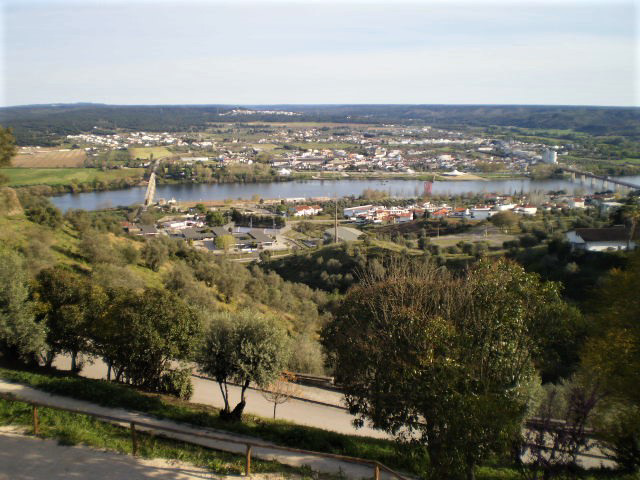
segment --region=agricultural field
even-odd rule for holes
[[[106,182],[124,178],[142,176],[145,170],[141,168],[118,169],[103,171],[92,168],[2,168],[0,172],[9,178],[9,186],[46,185],[67,185],[72,182],[79,183],[91,182],[95,180]]]
[[[159,159],[174,156],[172,155],[176,155],[165,147],[138,147],[128,148],[132,159],[149,159],[152,153],[154,159]]]
[[[12,160],[12,165],[16,167],[27,168],[53,168],[76,167],[83,167],[86,157],[84,150],[77,149],[69,150],[63,150],[21,149],[19,153]]]

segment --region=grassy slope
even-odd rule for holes
[[[47,185],[67,185],[72,182],[81,183],[91,182],[95,180],[106,182],[125,178],[142,176],[145,170],[141,168],[122,169],[103,171],[92,168],[3,168],[0,173],[7,175],[9,178],[9,186],[17,186],[36,185],[40,184]]]

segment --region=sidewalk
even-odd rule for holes
[[[136,421],[181,430],[184,434],[162,432],[165,436],[222,451],[244,454],[245,450],[243,445],[193,436],[192,433],[208,433],[239,441],[249,440],[266,445],[274,445],[261,439],[248,437],[211,429],[193,427],[168,420],[163,420],[137,412],[100,406],[84,401],[77,400],[62,396],[49,394],[24,385],[12,383],[0,379],[0,392],[12,393],[18,399],[30,400],[54,407],[71,408],[89,413],[93,413],[122,418],[128,421]],[[371,478],[373,474],[373,467],[368,465],[362,465],[337,459],[326,458],[315,455],[281,451],[267,447],[253,447],[253,455],[258,458],[268,460],[274,460],[280,463],[295,466],[307,466],[315,471],[334,474],[341,474],[351,478]],[[389,478],[386,474],[381,473],[381,478]]]

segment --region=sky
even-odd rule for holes
[[[304,0],[281,2],[267,0],[151,1],[85,0],[81,2],[58,0],[1,0],[0,102],[1,106],[47,103],[90,102],[116,104],[537,104],[637,106],[640,96],[638,81],[640,0],[543,0],[531,2],[520,0],[426,0],[422,1]]]

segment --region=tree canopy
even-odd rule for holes
[[[212,376],[219,384],[225,405],[220,415],[224,418],[240,419],[246,404],[245,393],[251,382],[259,386],[267,386],[278,377],[285,367],[289,351],[286,330],[274,319],[250,310],[244,310],[236,314],[220,313],[213,317],[197,362],[202,371]],[[228,388],[229,381],[235,381],[242,386],[240,401],[231,412]]]
[[[0,354],[9,361],[24,360],[33,360],[40,352],[44,345],[45,333],[43,326],[35,321],[34,308],[33,302],[29,298],[28,274],[24,266],[23,258],[15,252],[0,248]]]
[[[16,153],[17,149],[14,136],[11,128],[5,128],[0,125],[0,167],[10,166],[12,158]]]
[[[344,388],[348,407],[361,424],[368,419],[374,425],[407,440],[417,436],[428,450],[433,478],[457,478],[473,475],[473,466],[493,452],[501,452],[519,432],[527,407],[530,385],[536,380],[534,364],[539,346],[539,335],[533,331],[544,326],[543,317],[564,306],[554,285],[540,282],[537,276],[508,261],[491,262],[482,260],[464,276],[457,277],[430,264],[400,262],[393,264],[383,273],[366,275],[361,284],[349,291],[333,322],[324,331],[324,341],[334,363],[336,379]]]

